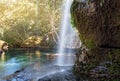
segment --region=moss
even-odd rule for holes
[[[110,51],[109,49],[108,57],[107,55],[106,59],[111,61],[113,64],[111,66],[107,66],[108,69],[109,67],[110,74],[116,76],[118,76],[119,75],[120,77],[120,72],[119,74],[120,70],[119,67],[120,69],[120,59],[119,61],[120,57],[120,49],[111,49]]]
[[[114,63],[119,62],[120,64],[120,59],[119,61],[120,57],[120,49],[108,49],[108,53],[105,59],[110,60],[108,61],[116,62]]]
[[[75,9],[78,4],[79,6],[79,3],[75,1],[73,1],[73,2],[70,9],[71,13],[71,21],[72,27],[76,27],[76,25],[74,15],[73,9]]]
[[[71,13],[71,18],[70,22],[72,26],[72,27],[76,27],[75,20],[72,14]]]
[[[96,46],[95,42],[92,38],[90,39],[85,40],[85,45],[91,50],[95,48]]]
[[[73,15],[74,8],[78,7],[76,6],[80,4],[79,3],[74,0],[71,6],[70,10]]]

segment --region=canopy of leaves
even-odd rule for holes
[[[25,40],[32,36],[43,36],[47,33],[52,31],[59,27],[60,17],[60,9],[62,0],[0,0],[0,38],[6,41],[10,44],[12,45],[16,45],[21,46],[19,45],[25,41],[23,40]]]

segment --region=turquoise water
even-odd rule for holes
[[[0,78],[4,77],[8,75],[12,74],[18,70],[30,65],[36,63],[34,62],[39,62],[39,63],[41,66],[48,63],[52,63],[52,62],[54,58],[48,56],[48,55],[53,53],[48,52],[50,53],[46,52],[40,52],[40,50],[32,50],[28,49],[30,50],[19,49],[15,49],[13,50],[9,50],[9,52],[4,55],[0,55]]]

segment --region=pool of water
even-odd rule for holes
[[[55,64],[55,58],[59,55],[54,52],[50,52],[42,51],[42,52],[39,50],[33,50],[29,49],[27,50],[19,49],[15,49],[13,50],[9,50],[9,52],[4,55],[0,55],[0,78],[2,78],[8,75],[12,74],[18,70],[19,70],[30,65],[35,64],[37,65],[35,66],[41,67],[39,66],[44,67],[42,66],[48,67],[47,64],[52,66],[53,65]],[[65,55],[68,57],[70,56]],[[73,60],[72,58],[71,60]],[[38,69],[40,69],[39,67]]]
[[[9,75],[22,68],[34,63],[39,61],[39,62],[41,65],[47,63],[48,62],[52,62],[50,61],[54,59],[47,58],[46,54],[48,53],[44,52],[40,52],[40,50],[31,50],[33,51],[29,50],[25,50],[17,49],[15,50],[10,50],[7,54],[3,55],[0,56],[0,77],[3,77]]]

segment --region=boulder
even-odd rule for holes
[[[4,52],[8,51],[8,43],[2,40],[0,40],[0,54],[4,53]]]

